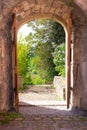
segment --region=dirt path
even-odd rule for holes
[[[25,101],[34,100],[49,100],[53,101],[57,99],[57,95],[55,89],[50,86],[34,86],[32,87],[31,87],[23,92],[24,93],[19,93],[19,99],[20,101],[24,101],[27,100]]]

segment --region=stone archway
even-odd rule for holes
[[[68,0],[64,1],[65,0],[47,0],[49,1],[43,0],[28,0],[22,1],[24,0],[13,1],[9,0],[7,1],[3,0],[1,3],[1,7],[0,22],[1,23],[0,30],[0,42],[1,40],[0,49],[0,55],[1,59],[0,64],[0,74],[1,72],[0,79],[0,85],[1,95],[0,102],[1,108],[3,111],[7,111],[12,109],[13,107],[14,109],[14,94],[13,81],[12,70],[13,72],[12,63],[12,48],[14,44],[13,38],[14,40],[14,38],[12,30],[14,16],[13,15],[14,10],[16,9],[17,13],[17,26],[19,27],[26,22],[30,20],[42,17],[46,17],[50,16],[51,18],[56,20],[56,18],[67,27],[67,14],[68,10],[72,10],[73,28],[74,40],[73,38],[74,46],[74,60],[73,69],[74,75],[73,82],[74,80],[73,89],[73,106],[85,109],[87,109],[87,104],[86,100],[87,96],[86,91],[87,93],[86,80],[87,72],[86,74],[87,68],[87,54],[86,50],[87,46],[86,43],[87,41],[86,36],[87,32],[86,17],[87,17],[85,11],[84,13],[84,8],[81,9],[80,4],[81,6],[81,2],[78,2],[78,0],[75,0],[75,3]]]
[[[61,23],[61,21],[59,21],[58,17],[57,17],[55,15],[53,17],[50,14],[39,14],[39,15],[38,14],[34,14],[34,17],[36,21],[37,19],[49,19],[49,20],[53,20],[60,23],[60,24],[62,24],[63,27],[64,27],[64,31],[65,31],[65,41],[66,41],[66,46],[67,46],[67,42],[68,42],[68,37],[67,37],[67,26],[66,26],[67,24],[64,25],[63,23]],[[15,48],[13,48],[13,58],[12,59],[13,59],[13,67],[12,67],[13,68],[13,74],[14,76],[13,77],[15,77],[15,69],[14,68],[16,68],[17,67],[17,65],[15,65],[15,62],[17,62],[17,57],[14,51],[15,51],[15,49],[17,50],[17,32],[20,26],[15,25],[17,26],[17,31],[15,33],[16,33],[16,41],[15,42],[16,45],[14,46]],[[19,106],[19,103],[18,103],[19,102],[18,99],[20,99],[18,98],[18,93],[16,93],[16,95],[15,95],[16,97],[15,97],[15,104],[17,109],[18,109],[19,107],[18,107]],[[15,79],[15,81],[13,85],[14,86],[14,89],[16,87],[16,89],[17,89],[17,84],[15,85],[15,82],[17,83],[18,80],[17,76],[16,79],[14,78]],[[28,20],[28,22],[34,19],[33,18],[32,19],[31,18]],[[68,53],[70,51],[70,48],[69,48],[69,51],[66,51],[66,53]],[[66,86],[69,86],[68,82]],[[71,63],[67,63],[67,65]],[[68,102],[68,106],[69,106],[69,102]],[[68,76],[67,76],[67,79],[68,79]],[[36,16],[38,15],[39,17]],[[68,48],[66,47],[67,49],[68,50]],[[71,72],[69,71],[69,73]],[[66,89],[68,89],[65,87]],[[65,54],[68,55],[68,54]],[[69,55],[70,56],[70,54]],[[16,61],[15,60],[16,59]],[[70,100],[68,99],[68,100]],[[17,20],[17,19],[16,19]],[[24,22],[24,21],[23,21]],[[17,23],[16,23],[17,24]],[[14,33],[14,32],[13,32]],[[66,61],[65,61],[66,62]],[[17,70],[17,69],[16,69]],[[68,75],[68,74],[67,75]],[[70,76],[70,75],[69,75]],[[16,90],[17,91],[17,90]],[[69,97],[68,98],[69,98]]]
[[[13,85],[16,91],[15,94],[15,102],[17,109],[18,107],[18,101],[17,84],[17,53],[16,55],[17,51],[17,32],[19,27],[25,23],[29,21],[35,20],[38,19],[51,19],[58,22],[63,26],[66,33],[66,43],[69,42],[67,43],[71,44],[71,32],[70,32],[71,30],[70,23],[71,25],[70,20],[71,20],[70,11],[66,5],[65,6],[63,2],[57,2],[58,6],[58,8],[57,10],[55,5],[54,7],[55,2],[52,7],[46,7],[46,5],[44,5],[48,3],[43,3],[42,4],[42,5],[38,7],[38,5],[36,3],[32,4],[32,3],[30,4],[26,1],[22,3],[17,6],[13,11],[15,17],[14,18],[14,26],[16,27],[13,27],[13,34],[15,30],[15,36],[14,34],[15,38],[13,39],[16,39],[14,44],[16,44],[13,49],[14,49],[13,51],[15,55],[14,54],[13,59],[16,59],[13,66],[14,69],[13,69],[14,75],[13,73],[15,81]],[[72,45],[70,45],[68,46],[67,47],[67,67],[68,65],[67,80],[67,107],[69,107],[70,93],[70,67],[71,69],[70,64],[70,47]],[[69,39],[67,36],[67,31],[69,30],[69,35]],[[34,12],[32,14],[32,10],[30,9],[34,9],[33,8],[37,9],[37,10],[33,10]],[[55,11],[53,10],[56,10],[56,13],[52,13]],[[50,12],[51,9],[53,12]],[[27,8],[24,7],[28,6],[27,7]],[[40,2],[39,4],[41,4]],[[46,10],[47,8],[47,12]],[[15,22],[16,20],[16,24]],[[24,14],[26,15],[23,15]]]

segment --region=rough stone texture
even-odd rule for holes
[[[7,111],[7,110],[12,109],[13,105],[13,96],[14,98],[13,89],[13,85],[14,87],[12,72],[13,72],[12,67],[12,54],[13,40],[12,42],[13,37],[13,33],[14,33],[12,29],[13,21],[13,12],[16,8],[17,16],[17,20],[18,30],[25,22],[33,20],[43,18],[49,18],[57,21],[61,23],[67,30],[67,14],[68,10],[72,10],[72,15],[74,35],[74,42],[73,40],[74,46],[74,67],[73,69],[74,73],[73,80],[74,78],[73,95],[73,106],[79,107],[87,110],[87,104],[86,100],[87,96],[87,87],[86,83],[87,71],[87,25],[87,1],[85,0],[75,0],[75,3],[70,6],[70,0],[15,0],[4,0],[2,1],[0,0],[0,86],[1,100],[0,109]]]
[[[84,12],[85,10],[86,15],[87,13],[87,1],[85,0],[75,0],[75,2]]]
[[[10,33],[8,35],[8,33],[10,29],[10,27],[9,29],[6,25],[6,27],[3,27],[5,28],[0,30],[1,34],[0,32],[1,35],[0,35],[2,43],[2,55],[1,53],[2,61],[2,65],[1,63],[2,68],[0,73],[2,74],[1,77],[2,75],[1,80],[1,96],[2,102],[1,100],[1,105],[0,109],[5,111],[10,109],[9,108],[9,107],[13,107],[13,103],[12,98],[13,100],[13,96],[12,92],[13,94],[12,83],[12,71],[11,73],[12,69],[12,65],[10,64],[12,64],[11,60],[12,62],[11,54],[12,56],[11,46],[12,48],[11,43],[11,38]]]
[[[69,110],[69,111],[65,109],[62,110],[60,105],[60,107],[56,106],[29,106],[25,107],[21,107],[21,109],[22,117],[17,117],[13,120],[11,120],[6,124],[2,124],[0,123],[0,130],[87,130],[87,112],[76,110]],[[8,117],[0,115],[0,122],[4,122],[3,121],[4,119],[8,119],[6,118]],[[63,105],[62,107],[64,107]]]
[[[87,37],[86,39],[87,33],[87,27],[86,22],[87,24],[87,19],[85,15],[82,19],[79,14],[79,10],[76,11],[78,12],[74,12],[73,14],[73,18],[74,34],[74,69],[73,67],[74,73],[74,78],[73,93],[73,105],[77,107],[82,108],[87,110],[87,101],[86,103],[87,93],[86,95],[87,91],[87,85],[86,81],[87,73],[86,74],[87,70],[87,52],[86,50],[87,46],[86,42],[87,44]],[[83,13],[82,14],[83,16]]]
[[[53,82],[53,86],[55,87],[57,94],[57,100],[66,100],[66,79],[63,77],[59,76],[55,76]]]

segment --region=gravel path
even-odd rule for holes
[[[19,93],[19,100],[22,101],[27,100],[25,101],[34,100],[56,100],[57,99],[57,95],[55,89],[54,89],[50,87],[49,87],[45,86],[47,87],[43,86],[35,86],[31,87],[23,92],[24,93]]]

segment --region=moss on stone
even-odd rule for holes
[[[12,112],[13,113],[3,112],[5,113],[0,113],[0,117],[2,117],[0,121],[0,124],[4,125],[7,124],[11,121],[13,121],[17,118],[23,118],[21,114],[20,113]]]

